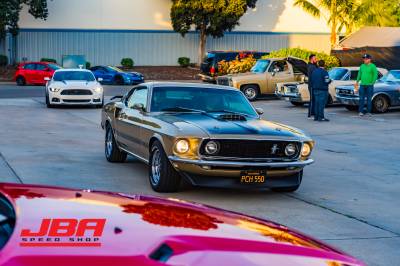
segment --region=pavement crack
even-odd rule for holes
[[[9,163],[0,151],[0,159],[4,162],[6,166],[18,181],[22,184],[23,182],[21,178],[17,173],[15,170]]]
[[[314,202],[298,197],[292,195],[286,194],[285,195],[285,196],[298,200],[313,206],[318,207],[336,214],[347,217],[348,218],[365,224],[372,227],[388,232],[398,237],[400,237],[400,233],[387,229],[377,225],[371,223],[367,221],[354,216],[349,214],[343,213],[339,211],[333,209]]]

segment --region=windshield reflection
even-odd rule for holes
[[[270,63],[270,60],[258,60],[254,66],[252,67],[251,72],[256,73],[264,73],[267,69]]]

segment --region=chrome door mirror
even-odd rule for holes
[[[99,77],[97,79],[98,82],[102,82],[103,80],[103,78]]]
[[[48,77],[44,77],[45,82],[46,81],[50,81],[50,78]]]
[[[262,115],[264,112],[265,111],[261,108],[255,108],[255,109],[257,113],[257,114]]]
[[[132,107],[132,108],[140,111],[144,111],[145,109],[143,104],[141,103],[135,103]]]

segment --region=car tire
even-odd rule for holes
[[[156,141],[152,144],[151,148],[149,164],[149,181],[151,186],[154,191],[159,192],[175,192],[179,189],[181,182],[181,177],[177,171],[173,167],[165,153],[160,141]]]
[[[357,111],[358,110],[358,106],[352,105],[345,105],[345,108],[350,111]]]
[[[273,191],[278,192],[293,192],[297,190],[300,186],[302,181],[303,174],[303,170],[298,173],[297,173],[290,177],[298,181],[298,184],[291,186],[286,187],[282,187],[272,188]]]
[[[102,108],[104,105],[104,94],[102,98],[102,103],[94,106],[96,107],[94,108]]]
[[[373,112],[378,113],[384,113],[388,111],[390,104],[386,96],[382,95],[377,95],[374,99],[372,103],[373,107]]]
[[[124,85],[124,80],[122,76],[118,75],[114,77],[114,84],[117,85]]]
[[[22,76],[18,76],[16,79],[16,84],[19,86],[24,86],[26,85],[26,81],[24,77]]]
[[[46,92],[45,100],[47,108],[53,108],[54,106],[50,103],[49,96]]]
[[[297,106],[303,106],[304,104],[305,103],[301,102],[290,101],[292,105]]]
[[[250,101],[252,101],[256,100],[259,95],[259,90],[258,86],[254,85],[244,85],[241,90],[244,94],[246,98]]]
[[[114,137],[114,134],[111,126],[109,124],[106,126],[105,141],[105,154],[107,161],[112,162],[116,162],[121,163],[125,161],[127,157],[127,153],[121,150],[118,146]]]

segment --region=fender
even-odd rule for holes
[[[379,93],[375,93],[372,98],[373,101],[377,96],[382,95],[386,96],[389,100],[389,105],[391,105],[392,100],[392,96],[391,96],[386,92],[377,92]]]

